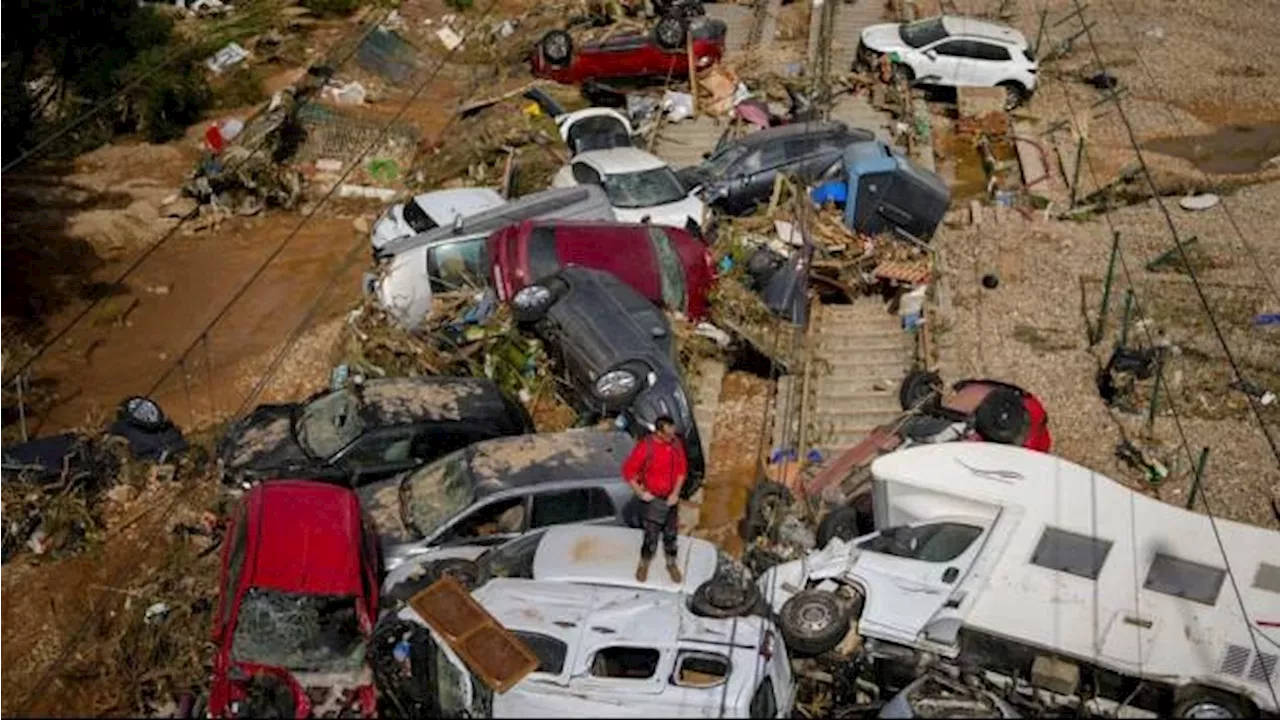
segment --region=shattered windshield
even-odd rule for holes
[[[433,532],[451,517],[471,504],[474,498],[474,479],[470,473],[464,448],[430,464],[408,476],[401,486],[401,510],[403,523],[417,539],[423,539]]]
[[[346,389],[330,393],[309,403],[303,410],[297,424],[297,432],[300,444],[316,458],[327,459],[349,444],[363,433],[364,425],[358,414],[359,402],[352,390]]]
[[[918,48],[931,44],[948,36],[941,17],[935,17],[899,26],[899,34],[903,42],[914,48]]]
[[[356,598],[351,596],[326,596],[304,595],[252,587],[246,594],[240,607],[233,638],[232,656],[236,661],[278,667],[301,672],[349,672],[358,670],[364,663],[365,647],[356,612]]]
[[[533,566],[537,550],[544,535],[543,530],[524,536],[487,551],[476,560],[484,577],[489,578],[497,577],[502,578],[533,579]]]
[[[720,152],[714,155],[702,164],[701,168],[711,179],[722,179],[730,166],[748,152],[747,148],[741,145],[730,145]]]
[[[682,183],[668,166],[632,173],[606,175],[603,179],[603,187],[613,207],[625,209],[651,207],[679,201],[686,196]]]

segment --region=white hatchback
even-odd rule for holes
[[[700,198],[690,195],[673,170],[658,157],[632,146],[580,152],[554,178],[552,186],[559,188],[590,184],[601,186],[608,197],[618,221],[626,223],[650,223],[700,231],[703,220],[704,204]]]
[[[895,71],[914,83],[952,87],[1003,87],[1007,94],[1006,108],[1012,108],[1027,99],[1036,88],[1038,64],[1023,33],[1006,26],[976,19],[942,15],[906,24],[890,23],[869,26],[861,32],[858,61],[873,62],[879,55],[889,55],[895,63]]]

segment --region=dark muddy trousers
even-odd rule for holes
[[[641,551],[642,558],[649,559],[654,556],[660,534],[662,538],[664,551],[667,557],[674,559],[677,553],[678,506],[669,506],[663,498],[656,498],[646,503],[637,499],[641,512],[641,522],[643,530],[643,539]]]

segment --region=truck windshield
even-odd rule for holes
[[[303,672],[352,672],[360,669],[365,659],[365,642],[358,623],[355,597],[305,595],[252,587],[246,594],[240,606],[233,637],[232,656],[236,661],[265,665]]]
[[[858,547],[866,551],[929,562],[950,562],[963,553],[982,534],[982,527],[952,522],[941,522],[911,527],[897,526],[888,528],[862,542]]]
[[[914,48],[919,48],[931,44],[948,36],[940,16],[902,25],[899,29],[899,35],[903,42]]]
[[[679,201],[686,196],[682,183],[669,167],[664,166],[638,172],[609,175],[603,177],[603,186],[612,206],[618,208],[629,209],[651,207]]]

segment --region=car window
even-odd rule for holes
[[[671,684],[690,688],[710,688],[723,684],[729,676],[730,666],[728,658],[717,654],[698,651],[681,651],[677,659],[676,668],[671,679]]]
[[[568,132],[568,146],[574,154],[595,150],[631,146],[631,139],[626,127],[618,118],[610,116],[593,116],[574,121]]]
[[[494,577],[528,579],[533,579],[533,565],[540,542],[545,535],[545,531],[535,531],[488,550],[479,557],[476,562],[485,577]]]
[[[358,623],[355,596],[324,596],[300,594],[253,587],[246,593],[239,612],[234,633],[231,654],[236,661],[274,666],[296,671],[323,672],[353,671],[364,664],[364,640]]]
[[[793,162],[803,158],[817,151],[821,144],[820,139],[810,136],[787,139],[784,144],[785,154],[788,161]]]
[[[899,35],[903,42],[914,48],[920,48],[943,39],[948,35],[940,17],[933,17],[902,25],[899,28]]]
[[[248,518],[244,505],[239,505],[235,513],[232,523],[233,530],[230,542],[225,581],[223,592],[222,623],[229,622],[234,604],[235,594],[243,568],[247,551]]]
[[[748,152],[747,148],[741,145],[734,144],[725,146],[722,150],[706,160],[700,168],[714,179],[719,179],[726,175],[731,169],[736,172],[741,169],[734,164]]]
[[[539,528],[562,524],[581,522],[614,515],[616,512],[606,492],[597,486],[589,488],[577,488],[565,491],[540,493],[533,496],[531,528]]]
[[[403,464],[411,461],[417,429],[413,426],[395,427],[364,434],[338,461],[342,466],[349,470],[371,469],[391,465]]]
[[[771,718],[777,716],[777,704],[771,678],[766,677],[753,696],[750,704],[749,715],[753,718]]]
[[[487,238],[481,237],[475,239],[445,243],[431,247],[427,254],[427,269],[432,291],[436,293],[448,292],[466,288],[484,286],[490,270],[488,259]]]
[[[961,40],[954,40],[940,44],[933,49],[940,55],[943,56],[966,58],[974,58],[975,55],[971,47],[972,43]]]
[[[421,233],[436,228],[437,224],[432,220],[421,206],[414,200],[410,200],[403,205],[402,213],[404,221],[416,232]]]
[[[684,266],[668,234],[659,226],[649,226],[648,235],[657,259],[661,281],[661,290],[664,306],[683,312],[686,308],[687,291]]]
[[[762,169],[768,169],[773,168],[785,163],[788,157],[786,150],[785,143],[781,142],[770,142],[762,146],[758,151],[760,158],[760,165]]]
[[[733,176],[741,176],[760,171],[763,166],[761,150],[755,150],[744,156],[734,167]]]
[[[431,534],[445,522],[471,504],[474,500],[474,479],[468,468],[465,448],[437,460],[411,473],[400,485],[400,506],[402,520],[416,538],[421,539]]]
[[[327,394],[308,403],[303,410],[297,426],[299,442],[316,458],[327,460],[340,450],[348,445],[364,432],[364,424],[359,415],[359,402],[354,392],[347,387]]]
[[[603,181],[603,187],[613,207],[626,209],[651,207],[679,201],[685,197],[685,191],[683,185],[670,167],[664,166],[638,172],[607,175]]]
[[[555,273],[561,269],[561,265],[556,247],[555,229],[551,226],[535,226],[532,231],[528,245],[530,274],[530,280],[535,282]]]
[[[639,680],[652,678],[656,674],[660,658],[658,649],[629,646],[615,646],[600,649],[593,659],[590,672],[595,677]]]
[[[567,644],[556,638],[538,633],[516,630],[511,630],[513,634],[523,642],[536,656],[539,664],[535,671],[557,676],[561,674],[567,654]]]
[[[952,522],[941,522],[911,527],[903,526],[888,528],[877,535],[862,542],[858,547],[867,551],[935,563],[948,562],[962,554],[982,533],[982,527]]]
[[[492,502],[477,508],[466,516],[460,519],[449,531],[443,539],[447,543],[499,535],[519,534],[524,531],[526,515],[525,497],[521,496]]]
[[[588,165],[584,163],[573,163],[572,168],[572,173],[575,180],[578,184],[591,184],[598,185],[602,184],[600,174]]]
[[[972,56],[982,60],[993,61],[1009,61],[1011,57],[1007,49],[1001,46],[984,42],[976,41],[971,43],[971,48]]]

